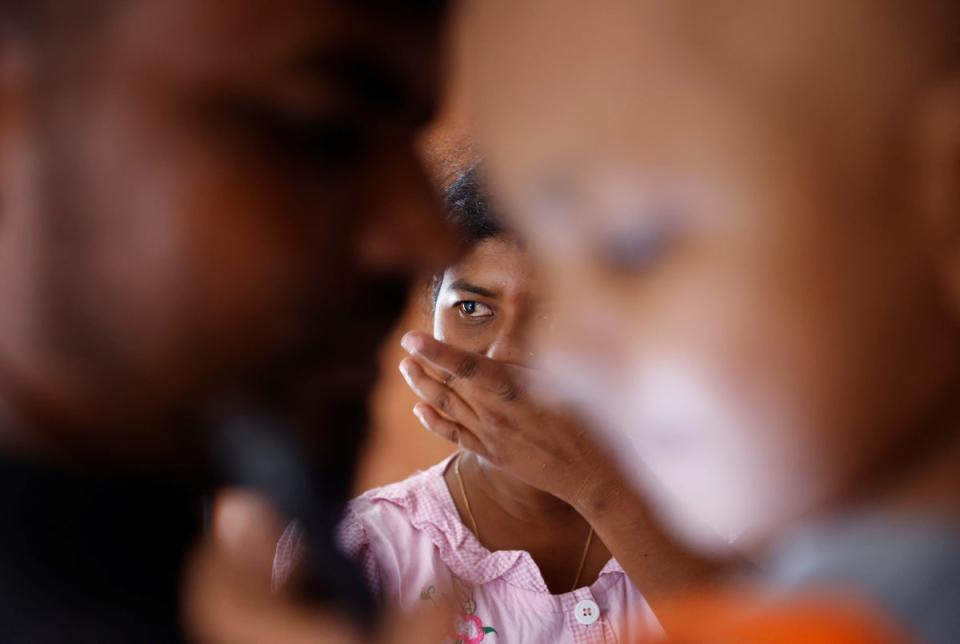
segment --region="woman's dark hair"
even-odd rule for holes
[[[460,236],[465,248],[469,249],[486,240],[507,234],[506,230],[499,221],[497,214],[493,211],[482,178],[482,168],[478,163],[465,168],[447,187],[444,192],[444,204],[447,220]],[[432,287],[433,302],[435,306],[438,297],[443,274],[434,275]]]
[[[446,189],[444,195],[444,203],[448,221],[461,236],[464,243],[469,248],[489,238],[502,235],[506,232],[491,209],[490,202],[481,178],[481,169],[479,165],[472,165],[463,171]]]

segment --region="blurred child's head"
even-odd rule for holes
[[[602,10],[577,1],[532,0],[520,3],[476,3],[467,12],[466,55],[479,137],[493,187],[537,260],[557,315],[542,348],[549,371],[603,425],[630,436],[654,472],[673,493],[663,505],[676,526],[694,540],[704,520],[722,532],[762,540],[808,512],[819,512],[869,490],[905,464],[924,460],[919,450],[960,396],[960,82],[953,76],[960,23],[950,3],[881,0],[745,0],[733,2],[610,0]]]
[[[491,206],[481,182],[477,166],[465,170],[447,189],[445,197],[448,217],[454,228],[459,231],[467,250],[460,260],[435,278],[433,294],[433,327],[435,337],[459,348],[479,353],[496,360],[519,364],[527,363],[530,354],[526,337],[529,322],[538,304],[533,273],[525,250],[521,242],[503,228]]]

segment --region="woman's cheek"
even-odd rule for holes
[[[436,312],[434,319],[434,337],[438,340],[458,347],[462,347],[463,339],[459,326],[460,320],[457,319],[458,315],[455,309],[451,308],[445,308]]]
[[[460,313],[454,308],[435,315],[434,326],[434,335],[436,339],[462,350],[476,353],[485,354],[490,343],[489,338],[491,331],[489,324],[478,324],[470,320],[466,320],[460,317]]]

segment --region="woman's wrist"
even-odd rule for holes
[[[613,469],[605,469],[599,468],[585,479],[573,498],[567,501],[576,509],[579,514],[592,523],[596,520],[601,520],[614,513],[622,515],[624,507],[634,507],[637,503],[630,500],[635,498],[635,493],[630,489],[621,475]]]

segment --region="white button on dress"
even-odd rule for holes
[[[574,614],[577,621],[583,625],[592,625],[600,618],[600,610],[598,604],[591,600],[582,600],[575,605],[574,610]]]

